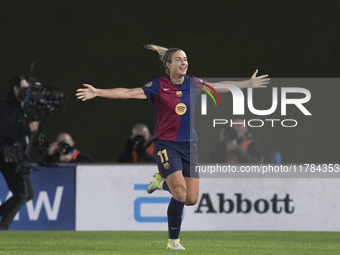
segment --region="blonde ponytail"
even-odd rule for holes
[[[157,51],[161,60],[162,60],[164,56],[168,50],[167,48],[152,44],[148,44],[144,46],[145,48],[150,50]]]
[[[166,73],[169,75],[170,75],[170,71],[167,66],[166,64],[167,62],[171,63],[171,58],[174,52],[175,52],[181,49],[177,48],[170,48],[170,49],[160,46],[152,44],[148,44],[144,46],[147,49],[155,51],[158,53],[161,60],[163,64],[166,69]]]

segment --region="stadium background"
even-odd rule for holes
[[[153,117],[148,103],[136,100],[114,100],[96,99],[84,103],[74,98],[75,90],[85,82],[103,88],[141,86],[154,78],[164,76],[164,71],[156,54],[143,48],[143,44],[152,43],[170,47],[179,47],[186,51],[189,61],[189,74],[201,77],[249,77],[257,67],[261,72],[277,78],[300,77],[338,77],[340,69],[340,2],[335,0],[323,1],[217,1],[91,1],[85,0],[57,1],[2,1],[0,13],[0,57],[1,61],[0,76],[0,97],[4,98],[7,81],[16,75],[23,74],[28,76],[31,62],[35,62],[35,77],[46,85],[60,88],[68,97],[65,112],[43,119],[41,127],[49,140],[53,141],[57,133],[63,131],[71,133],[78,148],[91,154],[96,162],[115,162],[134,124],[144,121],[151,129]],[[279,150],[287,162],[338,162],[337,147],[340,141],[338,133],[339,119],[338,87],[326,88],[313,86],[312,99],[309,106],[313,114],[313,125],[307,123],[300,132],[283,133],[279,136],[286,136],[285,143],[278,143],[262,129],[254,132],[270,150]]]

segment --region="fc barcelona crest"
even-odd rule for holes
[[[176,95],[179,97],[182,97],[183,95],[182,91],[176,91]]]
[[[167,162],[163,164],[164,167],[167,171],[170,167],[170,164]]]

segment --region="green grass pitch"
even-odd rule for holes
[[[89,254],[161,254],[264,254],[340,254],[340,232],[290,232],[268,231],[207,231],[181,232],[181,243],[187,250],[181,251],[166,250],[167,232],[117,231],[78,232],[76,231],[0,231],[0,255],[7,254]]]

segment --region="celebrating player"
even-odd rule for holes
[[[172,195],[167,212],[169,237],[167,248],[178,250],[184,250],[184,248],[179,242],[179,236],[182,219],[182,214],[184,205],[194,205],[197,203],[199,194],[199,182],[198,175],[191,171],[189,166],[194,167],[198,165],[197,148],[197,138],[193,123],[194,109],[197,97],[202,90],[198,88],[210,90],[215,84],[206,82],[194,77],[188,77],[186,74],[188,67],[188,61],[185,52],[178,48],[166,48],[151,44],[146,46],[147,49],[157,51],[166,70],[167,76],[152,81],[141,87],[129,89],[127,88],[97,89],[87,83],[83,85],[87,88],[78,89],[76,94],[77,98],[83,101],[93,98],[97,96],[106,98],[119,99],[146,99],[152,101],[156,124],[156,128],[154,136],[155,144],[155,150],[159,172],[154,177],[154,181],[148,186],[148,193],[152,193],[155,189],[162,189],[170,191]],[[250,80],[235,82],[219,82],[219,84],[227,84],[234,85],[240,88],[252,87],[253,88],[266,87],[265,84],[269,83],[268,75],[264,75],[257,77],[257,69]],[[217,92],[228,92],[229,90],[225,88],[216,89]]]

